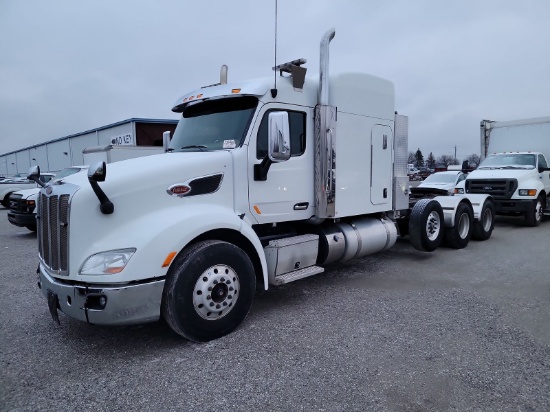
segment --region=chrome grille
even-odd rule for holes
[[[38,220],[39,236],[39,252],[42,259],[46,266],[53,270],[60,272],[66,272],[68,269],[68,229],[69,207],[69,194],[47,196],[41,193],[40,200]]]
[[[518,183],[516,179],[467,179],[465,185],[467,193],[479,193],[490,194],[496,199],[510,199],[518,187]]]

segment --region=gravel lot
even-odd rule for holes
[[[499,220],[490,241],[472,242],[465,250],[440,249],[431,254],[415,251],[406,240],[400,240],[389,252],[330,267],[323,274],[257,294],[251,313],[235,333],[208,344],[191,343],[176,336],[161,323],[135,327],[113,328],[92,326],[61,316],[61,326],[54,324],[36,284],[37,249],[36,235],[8,223],[5,209],[0,208],[0,299],[4,302],[0,311],[0,411],[78,410],[83,411],[220,411],[526,411],[550,411],[550,220],[535,228],[525,227],[515,220]]]

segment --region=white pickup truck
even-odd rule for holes
[[[11,194],[9,201],[8,221],[16,226],[25,227],[32,231],[37,231],[36,220],[36,210],[40,188],[32,188],[18,191]],[[74,166],[64,169],[47,182],[45,182],[41,179],[43,183],[55,182],[83,170],[87,170],[88,166]]]
[[[12,193],[22,190],[27,189],[35,189],[39,187],[37,183],[22,177],[16,176],[18,177],[4,179],[4,180],[0,182],[0,202],[5,208],[9,208],[9,200]],[[44,183],[49,182],[56,174],[50,173],[42,173],[40,176],[40,180]]]

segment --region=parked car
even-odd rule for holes
[[[418,169],[411,164],[409,164],[408,171],[408,176],[410,181],[415,181],[422,180],[422,178],[419,173],[419,169]]]
[[[465,180],[466,176],[462,171],[445,171],[443,172],[437,172],[429,176],[421,183],[416,187],[411,189],[411,197],[428,196],[455,195],[455,188]]]

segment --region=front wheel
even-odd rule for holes
[[[446,228],[445,235],[445,242],[447,246],[456,249],[461,249],[467,246],[471,237],[473,229],[473,223],[474,215],[471,206],[465,203],[460,203],[457,207],[453,226]]]
[[[178,334],[192,341],[201,342],[209,341],[229,334],[242,322],[248,313],[254,297],[256,279],[253,266],[250,259],[243,250],[232,244],[222,241],[210,240],[197,243],[184,250],[173,263],[168,273],[163,293],[162,312],[169,326]]]
[[[444,221],[442,206],[437,201],[428,199],[420,199],[414,206],[411,212],[409,223],[409,235],[411,244],[417,249],[423,251],[433,251],[440,246],[443,239]]]
[[[539,226],[542,220],[543,215],[544,203],[543,197],[539,196],[536,200],[534,200],[530,208],[526,213],[525,220],[528,226],[534,227]]]

